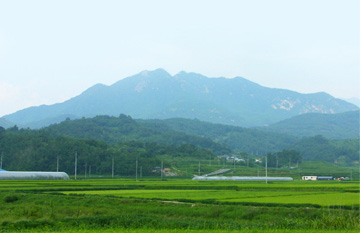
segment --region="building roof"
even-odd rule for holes
[[[243,181],[267,181],[265,180],[272,181],[291,181],[294,179],[290,177],[235,177],[237,176],[231,177],[220,176],[208,177],[202,176],[198,176],[196,177],[195,177],[191,180],[224,180]]]
[[[66,173],[62,172],[30,172],[10,171],[6,171],[4,172],[0,172],[0,180],[21,180],[36,179],[34,180],[43,179],[49,180],[58,179],[62,179],[66,180],[70,178],[69,177]]]

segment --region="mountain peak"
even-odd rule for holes
[[[147,77],[150,76],[154,76],[167,77],[171,77],[171,75],[165,70],[161,68],[158,68],[158,69],[150,71],[149,70],[145,70],[139,73],[139,75]]]

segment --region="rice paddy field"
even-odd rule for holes
[[[214,181],[196,181],[189,179],[152,179],[148,178],[136,181],[132,179],[106,179],[51,181],[16,181],[4,180],[0,181],[0,232],[132,232],[267,232],[359,232],[359,208],[360,204],[359,187],[359,182],[319,181],[305,181],[273,182],[266,184],[262,182]]]

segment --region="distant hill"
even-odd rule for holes
[[[101,115],[117,116],[121,114],[130,115],[137,119],[165,119],[178,117],[191,119],[196,118],[208,122],[247,127],[268,125],[303,113],[339,113],[348,111],[359,110],[356,106],[345,101],[333,97],[325,93],[304,94],[282,89],[267,88],[240,77],[230,79],[224,78],[209,78],[199,74],[182,72],[172,76],[164,70],[159,69],[154,71],[144,71],[138,74],[121,80],[110,86],[98,84],[90,88],[79,95],[62,103],[47,106],[31,107],[3,117],[7,120],[26,127],[37,128],[46,126],[55,120],[59,122],[66,119],[71,114],[72,118],[90,117]]]
[[[244,152],[254,155],[263,156],[270,152],[277,152],[285,149],[299,151],[304,160],[319,160],[331,162],[337,162],[350,165],[358,160],[359,150],[359,138],[340,140],[334,140],[328,139],[322,136],[306,137],[301,139],[294,136],[270,132],[266,132],[256,129],[250,129],[234,126],[230,126],[205,122],[198,120],[183,119],[179,118],[164,120],[134,120],[130,116],[120,115],[119,117],[99,116],[92,118],[84,118],[76,120],[67,120],[59,124],[55,124],[40,130],[40,135],[47,135],[55,137],[64,136],[79,139],[92,139],[104,141],[116,146],[117,143],[122,142],[134,143],[143,142],[151,144],[156,143],[162,145],[167,145],[173,148],[180,145],[191,144],[199,148],[209,149],[216,154],[227,154],[234,152]]]
[[[350,139],[342,140],[331,140],[327,139],[322,136],[316,136],[312,137],[306,137],[292,145],[289,149],[295,150],[299,152],[302,156],[304,160],[317,161],[325,161],[338,164],[347,165],[355,165],[359,166],[359,138]]]
[[[209,149],[210,150],[217,154],[230,153],[231,150],[226,146],[215,142],[208,138],[194,135],[189,135],[185,133],[173,130],[163,124],[153,124],[151,127],[147,124],[136,121],[129,116],[121,115],[119,117],[101,116],[97,116],[93,118],[84,118],[76,120],[66,120],[58,124],[54,124],[45,128],[41,129],[41,131],[54,136],[68,136],[77,139],[91,139],[100,140],[112,144],[121,142],[136,141],[152,143],[152,142],[164,145],[171,145],[178,146],[184,144],[191,144],[201,148]]]
[[[186,133],[187,134],[210,138],[211,139],[218,143],[222,143],[228,146],[232,149],[238,151],[246,152],[250,154],[255,154],[264,155],[270,152],[275,152],[287,148],[297,142],[299,139],[293,136],[271,132],[266,132],[256,129],[251,129],[235,126],[215,124],[194,119],[194,120],[179,118],[171,118],[173,119],[159,120],[137,120],[141,122],[147,123],[149,127],[153,127],[156,125],[165,125],[173,130]]]
[[[0,118],[0,127],[2,127],[6,129],[7,128],[14,126],[15,124],[3,118]]]
[[[223,143],[232,149],[238,151],[246,152],[250,154],[262,156],[270,152],[275,152],[283,150],[294,150],[299,151],[304,160],[311,161],[317,160],[324,161],[346,165],[354,165],[358,163],[359,159],[359,136],[352,137],[351,139],[333,140],[320,135],[314,136],[308,136],[301,138],[285,134],[263,131],[259,129],[238,127],[218,124],[214,124],[197,120],[182,119],[157,120],[152,120],[159,124],[163,123],[172,129],[190,134],[212,138],[216,142]],[[335,114],[336,122],[338,123],[346,119],[356,118],[356,111],[341,114]],[[337,128],[339,132],[348,129],[346,126],[341,129]],[[322,116],[327,114],[318,114]]]
[[[310,113],[297,116],[284,120],[272,125],[265,127],[260,128],[261,130],[265,130],[269,132],[274,132],[292,135],[299,137],[308,137],[312,136],[321,135],[327,138],[332,139],[340,139],[359,138],[359,122],[360,120],[359,115],[359,111],[352,111],[350,112],[341,113],[335,114],[328,114]]]

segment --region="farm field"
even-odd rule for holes
[[[167,200],[167,199],[172,200],[184,199],[193,200],[212,200],[230,202],[245,202],[291,204],[317,204],[325,207],[328,206],[338,205],[355,206],[359,205],[359,193],[353,193],[347,192],[340,195],[339,192],[331,192],[327,191],[319,192],[309,191],[305,192],[270,190],[227,190],[224,194],[224,190],[108,190],[104,191],[78,191],[62,192],[65,194],[75,194],[98,195],[108,195],[129,198],[144,198],[153,199],[155,198]]]
[[[359,182],[317,181],[274,182],[267,184],[260,182],[209,181],[195,181],[188,179],[173,179],[165,180],[155,179],[142,179],[137,182],[131,179],[108,179],[53,181],[0,181],[0,232],[130,232],[265,232],[359,232]]]

